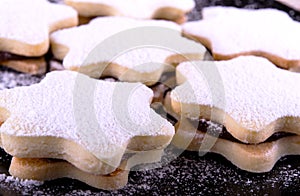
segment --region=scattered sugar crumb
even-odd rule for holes
[[[7,88],[12,88],[18,86],[28,86],[32,84],[37,83],[42,79],[42,76],[33,76],[29,74],[20,73],[1,67],[0,68],[0,90]]]

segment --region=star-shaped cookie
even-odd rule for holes
[[[216,122],[224,125],[229,133],[240,141],[247,143],[259,143],[264,141],[276,132],[281,131],[289,132],[299,134],[300,130],[299,122],[300,118],[300,106],[299,102],[300,96],[298,85],[300,81],[300,76],[299,74],[279,69],[266,59],[261,57],[249,56],[244,56],[226,61],[220,61],[188,62],[180,64],[177,68],[177,81],[180,85],[173,90],[171,94],[171,104],[174,111],[191,119],[199,118],[210,119],[213,117]],[[221,85],[214,85],[217,83]]]
[[[0,0],[0,13],[1,17],[0,24],[0,51],[2,51],[24,56],[41,56],[47,52],[49,47],[49,33],[62,28],[76,26],[78,22],[77,13],[73,8],[65,5],[51,3],[45,0],[29,0],[25,1],[21,0]]]
[[[121,17],[101,17],[93,20],[87,25],[61,30],[56,32],[51,35],[52,52],[57,59],[63,60],[63,65],[66,69],[80,72],[95,78],[102,76],[113,76],[123,81],[136,82],[142,82],[148,85],[154,84],[158,81],[166,66],[167,65],[171,66],[177,63],[188,60],[202,60],[206,50],[202,45],[181,36],[181,30],[180,26],[172,22],[164,21],[146,20],[139,20]]]
[[[51,158],[64,159],[85,172],[96,174],[106,174],[112,172],[119,164],[124,153],[128,150],[141,151],[145,150],[162,149],[170,142],[174,133],[173,126],[150,108],[150,103],[153,96],[152,90],[139,83],[124,83],[108,82],[92,79],[80,73],[69,71],[55,71],[49,73],[40,83],[29,87],[21,87],[0,91],[0,121],[4,123],[0,126],[2,146],[8,154],[21,158]]]
[[[140,19],[149,19],[154,18],[171,20],[181,22],[186,13],[192,10],[195,6],[194,0],[132,0],[65,0],[66,4],[71,6],[78,11],[79,15],[86,17],[105,16],[122,16],[135,18]]]
[[[299,46],[300,42],[300,23],[293,20],[285,13],[281,11],[273,9],[265,9],[255,10],[241,9],[230,7],[212,7],[203,9],[203,20],[193,22],[189,22],[183,25],[183,29],[184,33],[193,37],[208,47],[212,51],[213,55],[216,60],[227,60],[242,55],[250,55],[261,56],[267,58],[279,67],[288,69],[288,68],[300,66],[300,50]]]

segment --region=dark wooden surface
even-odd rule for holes
[[[184,152],[180,156],[169,163],[158,168],[146,171],[134,171],[130,172],[128,185],[123,189],[115,191],[104,191],[95,189],[75,180],[66,179],[62,179],[46,182],[42,185],[38,186],[31,184],[30,186],[13,179],[4,176],[0,177],[0,194],[7,195],[24,194],[49,195],[59,195],[63,194],[78,195],[98,195],[134,194],[173,195],[183,194],[188,195],[212,195],[216,194],[227,195],[284,195],[300,193],[300,156],[290,156],[280,159],[271,172],[262,174],[254,174],[243,171],[237,168],[220,155],[212,154],[208,154],[204,156],[200,156],[195,152]],[[283,10],[290,14],[294,19],[300,21],[300,14],[281,4],[274,1],[256,0],[223,0],[197,0],[197,6],[189,15],[189,20],[196,20],[201,18],[201,9],[206,6],[218,5],[244,7],[253,9],[271,7]],[[41,77],[33,77],[15,72],[4,68],[0,68],[0,89],[32,84],[39,81]],[[0,173],[6,173],[10,162],[10,157],[1,150],[0,157]],[[171,146],[166,151],[167,156],[163,159],[169,159],[177,149]]]

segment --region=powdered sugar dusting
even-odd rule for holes
[[[212,8],[204,8],[203,13],[203,20],[193,22],[189,22],[183,25],[183,29],[186,33],[206,38],[212,42],[212,49],[214,53],[225,55],[230,55],[244,52],[261,51],[269,53],[288,60],[300,60],[300,50],[299,46],[300,40],[300,23],[293,20],[285,13],[281,11],[273,9],[267,9],[253,10],[241,9],[230,7],[214,7]]]
[[[87,56],[89,52],[102,42],[108,38],[114,35],[123,31],[139,27],[160,27],[169,28],[179,32],[177,33],[180,34],[181,28],[176,24],[172,22],[164,21],[160,21],[150,20],[144,21],[121,17],[100,17],[92,20],[89,24],[62,30],[60,30],[52,34],[51,35],[51,43],[58,43],[62,45],[67,46],[70,50],[63,62],[63,65],[67,68],[71,66],[80,66],[84,60]],[[131,37],[123,41],[127,44],[130,39],[135,39]],[[108,61],[112,59],[101,59],[97,61]],[[113,50],[115,48],[112,46],[109,50]],[[115,43],[118,44],[123,44],[121,43]],[[77,38],[80,37],[80,39]]]
[[[195,4],[194,0],[69,0],[69,2],[82,3],[90,3],[106,5],[111,7],[115,9],[119,12],[119,15],[123,15],[123,16],[136,18],[143,19],[148,19],[152,18],[153,15],[158,9],[166,7],[171,8],[182,10],[183,12],[187,12],[193,9],[195,5]]]
[[[150,73],[163,68],[163,64],[166,60],[167,57],[172,55],[174,53],[165,49],[162,49],[153,47],[149,47],[149,48],[145,47],[145,48],[134,49],[130,51],[126,52],[115,59],[115,63],[116,63],[125,67],[131,68],[140,72],[145,73],[143,72],[148,72]]]
[[[94,57],[92,56],[88,56],[91,51],[97,46],[112,36],[123,31],[140,27],[158,27],[171,29],[178,32],[178,39],[182,39],[185,40],[187,45],[192,43],[191,41],[181,37],[181,27],[172,22],[150,20],[144,21],[120,17],[103,17],[101,18],[97,18],[93,20],[87,25],[76,27],[55,32],[51,36],[51,40],[53,44],[60,44],[68,47],[69,51],[63,61],[63,65],[68,69],[76,67],[81,67],[95,63],[104,62],[113,62],[123,67],[129,68],[141,73],[145,72],[149,72],[161,69],[166,58],[176,53],[166,50],[168,49],[161,49],[149,46],[144,46],[141,48],[134,48],[122,54],[115,54],[118,55],[115,59],[111,59],[112,57],[105,54],[114,54],[122,45],[126,46],[127,43],[135,43],[136,37],[127,37],[123,40],[120,40],[114,44],[112,44],[103,51],[101,51],[101,57],[98,55]],[[186,53],[201,53],[204,51],[204,47],[203,50],[191,51],[191,49],[187,49]],[[143,35],[143,31],[139,35],[147,37],[152,35],[147,34]]]
[[[300,117],[300,104],[298,104],[300,99],[300,92],[296,84],[300,83],[300,75],[298,74],[276,68],[274,65],[264,58],[251,56],[241,57],[229,61],[211,62],[183,63],[177,67],[177,71],[187,78],[188,82],[176,88],[171,94],[172,99],[185,103],[192,103],[217,107],[223,110],[229,115],[238,123],[245,128],[252,131],[259,131],[269,124],[282,117],[292,116],[293,117]],[[206,66],[216,66],[218,71],[221,76],[223,85],[225,92],[225,97],[218,97],[214,104],[212,100],[210,88],[207,84],[207,76],[202,74]],[[218,104],[223,102],[222,98],[225,98],[225,106]],[[294,95],[292,96],[285,96],[287,95]]]
[[[11,187],[19,189],[21,189],[23,193],[24,193],[40,186],[43,185],[44,182],[32,180],[22,179],[17,178],[12,176],[8,176],[5,174],[0,174],[0,181],[3,187],[3,184],[7,184]]]
[[[119,151],[124,151],[129,140],[136,136],[152,136],[165,135],[171,137],[174,133],[174,129],[171,124],[150,109],[150,102],[153,95],[152,91],[144,85],[137,83],[115,83],[95,80],[76,72],[66,71],[50,72],[41,83],[27,87],[18,87],[13,89],[0,91],[0,107],[4,107],[11,112],[10,118],[4,122],[0,129],[2,133],[18,136],[29,136],[33,137],[46,136],[52,136],[74,141],[88,150],[101,160],[109,160],[113,157],[121,160],[122,153]]]
[[[49,34],[49,25],[51,25],[55,22],[74,17],[78,16],[77,15],[76,11],[71,8],[64,5],[52,4],[45,0],[29,0],[25,1],[21,0],[2,0],[0,3],[0,12],[3,16],[1,17],[0,24],[0,38],[5,39],[17,40],[18,41],[29,44],[40,44],[48,40]]]
[[[30,188],[32,186],[39,186],[43,184],[43,182],[34,180],[26,180],[28,179],[23,180],[12,176],[7,176],[4,174],[0,174],[0,181],[3,180],[7,183],[12,183],[12,182],[20,185],[23,186]]]

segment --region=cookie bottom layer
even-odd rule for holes
[[[0,61],[0,65],[2,65],[10,68],[20,72],[27,73],[35,75],[39,74],[43,74],[45,73],[47,68],[47,64],[44,58],[42,56],[41,58],[35,59],[17,60],[12,60]]]
[[[0,50],[0,65],[4,65],[5,66],[24,73],[35,74],[42,74],[46,72],[47,63],[46,62],[44,58],[45,57],[28,57],[17,55],[7,52],[1,52]]]
[[[19,158],[13,157],[9,170],[9,172],[12,176],[17,177],[23,179],[29,179],[41,181],[45,181],[52,180],[60,178],[69,178],[78,180],[98,189],[110,190],[119,189],[123,187],[127,184],[128,180],[129,169],[137,165],[145,163],[152,163],[160,161],[163,151],[159,150],[155,151],[151,151],[140,154],[136,154],[132,156],[127,160],[122,162],[119,168],[109,174],[105,175],[96,175],[85,172],[77,168],[71,164],[65,161],[56,159],[49,159],[27,158]]]
[[[84,172],[78,169],[69,163],[65,161],[49,159],[25,159],[13,157],[9,171],[12,176],[17,177],[21,179],[29,179],[41,181],[45,181],[52,180],[65,177],[79,180],[93,187],[101,189],[108,190],[118,189],[123,187],[127,184],[128,178],[128,171],[118,169],[111,173],[107,175],[95,175]]]
[[[195,129],[193,125],[188,122],[187,120],[183,120],[181,124],[179,122],[177,125],[177,132],[172,142],[175,146],[181,148],[186,149],[192,151],[199,151],[202,145],[207,146],[207,145],[212,147],[206,151],[220,154],[223,156],[239,168],[251,172],[258,173],[267,172],[271,170],[279,159],[284,156],[289,155],[300,155],[300,136],[296,136],[298,135],[284,137],[274,141],[257,144],[246,144],[234,142],[224,139],[220,138],[216,138],[205,133],[204,130],[199,130]]]

